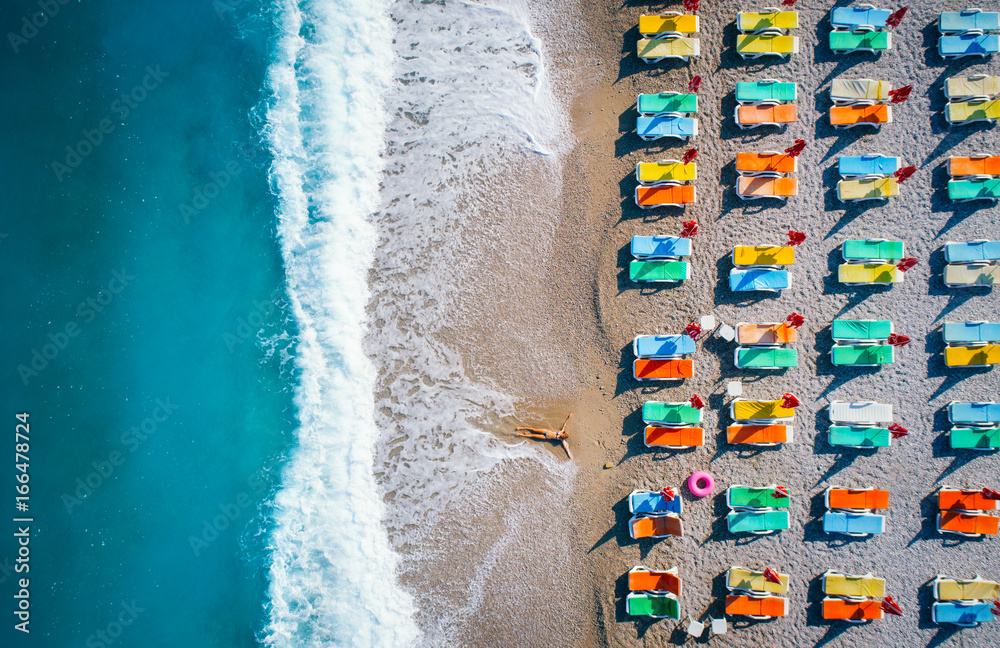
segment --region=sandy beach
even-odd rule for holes
[[[567,61],[576,65],[580,87],[572,107],[573,132],[579,140],[564,166],[562,215],[551,256],[547,319],[578,380],[573,402],[572,444],[579,472],[569,505],[573,555],[583,557],[580,601],[592,607],[589,624],[574,643],[580,646],[674,645],[686,639],[678,622],[629,617],[625,612],[626,571],[640,562],[656,570],[678,566],[683,582],[681,616],[722,615],[725,570],[732,565],[771,566],[791,575],[789,616],[768,622],[731,621],[728,635],[710,640],[718,645],[983,646],[996,644],[995,626],[961,630],[931,623],[929,582],[939,573],[999,579],[996,538],[958,540],[935,531],[936,491],[942,484],[971,488],[997,485],[999,455],[950,449],[944,407],[950,400],[997,400],[997,372],[945,368],[941,327],[945,321],[1000,320],[996,290],[946,288],[942,282],[944,242],[1000,237],[997,207],[987,202],[953,204],[946,198],[946,157],[1000,149],[997,130],[985,124],[950,128],[943,117],[945,78],[999,70],[994,59],[965,58],[948,63],[937,55],[937,15],[964,7],[946,1],[911,5],[888,52],[833,55],[828,46],[830,2],[798,1],[800,52],[790,59],[743,60],[735,53],[736,12],[751,5],[703,2],[700,12],[701,57],[649,65],[635,57],[638,16],[664,9],[659,3],[585,2],[588,49]],[[643,386],[632,378],[631,340],[637,334],[678,333],[698,315],[714,314],[725,323],[782,321],[793,309],[807,317],[796,344],[800,365],[783,372],[751,372],[733,367],[733,344],[715,337],[698,342],[694,377],[677,386]],[[744,451],[725,442],[729,418],[725,382],[742,380],[745,398],[773,399],[790,390],[803,400],[795,415],[795,443],[758,451]],[[632,541],[627,533],[627,494],[635,488],[679,487],[694,470],[709,470],[716,478],[715,493],[699,501],[683,487],[685,536],[661,541]],[[906,614],[859,626],[822,620],[820,576],[827,569],[880,575]],[[915,87],[909,101],[894,108],[893,124],[834,131],[828,120],[830,81],[837,77],[878,79]],[[629,244],[632,235],[679,234],[682,220],[698,220],[690,280],[660,288],[641,288],[628,280]],[[783,244],[789,227],[805,232],[809,239],[797,249],[791,288],[779,293],[730,293],[726,281],[734,244]],[[826,407],[831,400],[869,400],[893,404],[896,420],[912,434],[876,452],[839,449],[828,444]],[[635,134],[636,94],[683,90],[696,73],[704,78],[699,94],[700,133],[687,145],[641,141]],[[876,370],[835,367],[830,363],[830,322],[836,318],[892,320],[897,331],[913,338],[892,364]],[[744,203],[734,194],[736,152],[785,149],[798,137],[807,141],[798,171],[799,193],[785,204],[770,199]],[[841,242],[874,237],[902,240],[920,263],[892,288],[852,288],[836,283]],[[724,490],[731,484],[765,485],[774,482],[787,485],[792,493],[791,529],[764,537],[736,536],[726,531]],[[894,154],[919,170],[888,203],[841,204],[835,194],[838,155]],[[633,202],[635,163],[681,156],[690,145],[698,148],[697,203],[685,209],[639,210]],[[640,408],[645,400],[684,401],[696,392],[705,399],[706,446],[685,452],[654,452],[643,447]],[[879,487],[891,493],[884,535],[857,540],[822,532],[823,492],[828,485]],[[733,119],[735,82],[769,78],[798,83],[798,122],[781,129],[739,130]]]

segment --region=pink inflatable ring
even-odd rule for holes
[[[708,472],[702,471],[697,471],[691,475],[688,481],[688,487],[692,494],[698,497],[704,497],[712,493],[715,484],[714,479]]]

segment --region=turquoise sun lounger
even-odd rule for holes
[[[938,26],[940,33],[945,34],[962,33],[976,30],[983,31],[993,31],[1000,30],[1000,13],[994,12],[985,12],[980,9],[973,9],[955,12],[942,12],[939,16]]]
[[[873,344],[865,345],[833,345],[831,352],[832,364],[836,366],[879,366],[893,363],[894,359],[893,347],[889,345]]]
[[[862,5],[857,7],[835,7],[831,13],[831,25],[836,29],[844,29],[852,31],[865,27],[873,29],[886,29],[886,20],[891,16],[891,11],[873,8],[869,5]]]
[[[679,495],[675,496],[673,500],[667,501],[665,497],[659,492],[643,490],[636,490],[631,492],[628,499],[629,507],[629,511],[633,513],[661,513],[666,512],[680,514],[682,513],[683,505],[682,499]]]
[[[839,446],[860,448],[871,447],[889,447],[891,442],[891,433],[887,428],[877,427],[831,426],[829,430],[829,441],[832,446]]]
[[[676,356],[695,353],[696,349],[694,340],[686,334],[671,335],[638,336],[633,339],[633,351],[636,357],[643,358],[659,358]]]
[[[857,260],[868,261],[882,260],[891,261],[897,261],[905,257],[905,244],[900,241],[891,241],[883,239],[869,239],[867,240],[846,240],[842,246],[842,255],[845,261]]]
[[[665,282],[670,283],[682,281],[688,279],[690,274],[689,265],[686,261],[645,260],[645,261],[636,260],[631,262],[629,268],[630,279],[635,282]]]
[[[642,415],[643,421],[648,424],[655,424],[660,423],[670,425],[696,425],[702,423],[702,410],[695,408],[688,403],[648,401],[643,404]]]
[[[966,428],[954,427],[949,431],[950,445],[952,449],[962,449],[991,450],[1000,448],[1000,428]]]
[[[789,513],[785,511],[769,510],[771,511],[732,511],[727,516],[727,525],[730,532],[735,533],[751,533],[760,535],[773,533],[774,531],[787,530],[789,526]]]
[[[685,94],[674,92],[664,92],[657,94],[640,94],[637,98],[637,112],[643,116],[654,116],[672,113],[694,113],[698,111],[698,98],[696,94]]]
[[[943,58],[959,58],[967,56],[977,56],[984,57],[988,55],[1000,52],[1000,34],[987,34],[965,33],[956,35],[944,35],[940,37],[938,51]]]
[[[947,186],[949,200],[960,202],[975,200],[988,200],[996,202],[1000,199],[1000,178],[992,178],[988,179],[949,180]]]
[[[647,141],[668,137],[686,140],[698,134],[698,119],[671,115],[649,117],[641,116],[637,118],[636,127],[639,137]]]
[[[752,487],[740,485],[735,485],[728,488],[726,492],[726,505],[732,509],[744,508],[757,509],[777,509],[788,508],[790,504],[790,497],[786,495],[779,495],[774,485],[762,487]]]
[[[737,368],[776,369],[788,368],[797,366],[797,350],[789,348],[745,347],[738,347],[735,352],[734,362]]]
[[[953,401],[948,404],[948,413],[949,421],[955,425],[985,426],[1000,425],[1000,404],[992,402],[961,402]]]
[[[835,533],[844,534],[856,537],[883,533],[885,528],[885,519],[882,515],[863,513],[864,514],[828,511],[824,516],[823,523],[823,528],[826,533]]]
[[[757,268],[742,269],[736,268],[730,271],[729,281],[731,290],[735,292],[752,291],[768,291],[775,292],[788,288],[790,284],[790,276],[787,270],[779,269]]]
[[[988,322],[945,322],[942,333],[945,343],[975,343],[1000,342],[1000,323]]]
[[[631,254],[637,259],[653,259],[678,258],[690,256],[692,252],[692,239],[670,236],[633,236],[631,243]]]
[[[777,80],[770,79],[761,81],[747,82],[737,82],[735,94],[737,103],[746,104],[753,104],[765,102],[782,103],[796,101],[796,84],[791,82],[781,82]]]
[[[835,341],[872,340],[885,340],[894,332],[892,321],[884,320],[833,320],[831,327],[831,336]]]
[[[668,618],[676,620],[680,620],[679,602],[674,596],[668,593],[640,592],[630,592],[626,598],[627,613],[632,616],[648,616],[656,618]]]
[[[838,163],[838,170],[841,176],[845,178],[868,176],[880,176],[887,177],[894,174],[900,167],[900,158],[877,155],[864,155],[862,156],[839,156]]]
[[[1000,241],[978,240],[961,242],[950,242],[945,245],[945,258],[948,263],[965,263],[983,261],[1000,261]]]
[[[871,52],[882,51],[891,49],[892,41],[891,33],[887,31],[862,31],[858,32],[840,31],[830,31],[829,38],[830,49],[835,53],[848,53],[858,51]]]

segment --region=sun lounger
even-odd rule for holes
[[[870,573],[861,575],[847,574],[834,570],[827,570],[822,577],[822,587],[825,595],[856,599],[881,598],[885,597],[885,579],[876,577]]]
[[[897,261],[905,257],[905,244],[901,241],[891,241],[884,239],[869,239],[867,240],[846,240],[842,245],[842,255],[845,261]]]
[[[726,505],[732,509],[773,509],[788,508],[790,501],[790,496],[778,494],[777,485],[772,484],[764,487],[752,487],[741,485],[730,486],[726,492]]]
[[[984,451],[989,450],[1000,449],[1000,428],[971,428],[953,427],[949,432],[950,446],[954,449],[971,449]]]
[[[890,97],[888,93],[892,88],[891,84],[886,81],[863,79],[850,80],[837,78],[832,81],[830,92],[831,98],[836,105],[848,105],[871,104],[888,101]]]
[[[798,27],[798,11],[784,11],[773,8],[767,8],[754,12],[739,12],[737,19],[738,30],[742,33],[784,32]]]
[[[885,519],[882,515],[863,513],[852,513],[829,511],[823,517],[823,532],[843,534],[853,537],[861,537],[883,533],[885,528]]]
[[[669,260],[649,260],[645,261],[630,261],[629,272],[630,280],[636,282],[657,282],[674,283],[688,279],[690,275],[689,264],[685,261]]]
[[[725,614],[733,616],[746,616],[756,619],[768,619],[787,616],[788,611],[788,598],[773,596],[765,596],[761,597],[742,595],[726,595]]]
[[[735,246],[732,253],[732,261],[734,265],[747,267],[758,266],[767,266],[790,265],[794,264],[794,248],[789,246]]]
[[[897,178],[892,177],[885,178],[872,178],[853,180],[840,180],[837,184],[837,197],[844,202],[855,202],[869,200],[884,200],[899,194]]]
[[[742,510],[730,512],[727,516],[727,525],[730,532],[735,533],[751,533],[757,535],[766,535],[777,531],[789,529],[789,512],[772,510],[766,511]]]
[[[636,124],[637,133],[642,140],[649,141],[665,138],[674,138],[684,141],[698,134],[698,119],[694,118],[675,115],[660,115],[651,117],[641,116],[637,117]]]
[[[730,591],[734,590],[752,592],[764,594],[784,594],[788,592],[789,586],[789,575],[778,573],[778,577],[781,583],[774,583],[765,579],[763,571],[753,571],[745,567],[734,566],[727,570],[726,579],[726,586]]]
[[[642,565],[637,565],[628,571],[628,587],[630,591],[655,591],[668,592],[679,597],[681,593],[682,583],[677,573],[677,567],[662,571],[652,570]]]
[[[762,175],[768,175],[776,177],[785,174],[797,172],[797,158],[775,151],[767,151],[763,152],[743,152],[737,153],[736,162],[736,169],[739,174],[751,176]]]
[[[727,427],[727,438],[729,443],[762,446],[772,446],[782,443],[790,443],[793,439],[793,429],[791,425],[771,424],[765,425],[735,425]]]
[[[668,402],[648,401],[643,404],[642,413],[643,422],[652,424],[659,423],[670,425],[693,425],[702,423],[702,410],[694,407],[687,402]]]
[[[662,259],[686,257],[692,255],[692,242],[690,238],[686,238],[671,236],[637,236],[632,237],[630,250],[632,255],[637,259]]]
[[[933,595],[937,600],[988,600],[997,600],[1000,596],[1000,582],[983,579],[978,576],[972,579],[959,579],[940,574],[933,581],[932,589]]]
[[[945,348],[945,364],[949,367],[970,367],[991,366],[1000,364],[1000,346],[994,344],[965,347],[961,346],[949,346]]]
[[[645,381],[670,381],[693,377],[693,362],[689,359],[636,359],[634,363],[634,376],[636,380]]]
[[[977,343],[1000,342],[1000,323],[984,321],[980,322],[946,322],[942,329],[943,340],[947,343]]]
[[[676,620],[680,619],[679,601],[673,596],[667,593],[637,592],[630,592],[626,598],[627,613],[632,616],[647,616],[655,618],[668,618]]]
[[[1000,156],[976,155],[974,156],[963,157],[949,156],[947,163],[947,168],[949,175],[953,178],[959,178],[967,176],[1000,176]]]
[[[645,38],[654,38],[669,34],[693,34],[699,32],[699,16],[670,11],[657,15],[641,15],[639,19],[639,32]]]
[[[766,56],[772,56],[789,57],[793,54],[797,54],[799,50],[799,44],[798,37],[768,33],[762,34],[738,34],[736,44],[737,53],[744,59],[754,59]]]
[[[668,514],[646,515],[635,515],[629,521],[629,529],[630,535],[633,539],[652,538],[659,538],[671,536],[683,536],[683,523],[677,515],[669,513]]]
[[[1000,284],[1000,265],[978,264],[947,264],[944,268],[943,281],[947,287],[989,286]]]
[[[976,56],[983,57],[1000,52],[1000,35],[994,34],[986,34],[966,33],[957,35],[942,35],[939,40],[938,51],[942,58],[960,58],[968,56]]]
[[[874,126],[878,128],[883,124],[892,122],[892,107],[882,104],[870,105],[832,106],[829,113],[831,125],[837,129],[844,129],[864,125]]]
[[[738,176],[737,181],[737,195],[744,200],[753,200],[765,198],[773,198],[787,201],[788,197],[797,195],[797,179],[786,177],[764,177]]]
[[[993,402],[963,402],[953,401],[948,404],[948,413],[949,421],[955,425],[980,426],[993,426],[1000,425],[1000,404]]]
[[[887,28],[886,21],[890,16],[892,12],[888,10],[876,9],[871,5],[863,4],[858,6],[846,7],[836,7],[832,9],[830,21],[834,29],[841,29],[849,31],[864,29],[871,31]]]
[[[937,518],[937,528],[939,532],[960,535],[966,537],[980,537],[984,535],[997,535],[1000,530],[1000,517],[984,514],[977,514],[954,511],[941,511]]]
[[[730,271],[730,289],[735,292],[756,291],[763,291],[776,292],[790,287],[790,277],[786,270],[775,268],[756,268],[744,269],[736,268]]]
[[[696,191],[694,185],[665,185],[653,187],[644,187],[640,186],[636,188],[635,201],[640,208],[649,209],[658,207],[675,206],[682,206],[696,202]]]
[[[890,32],[884,31],[851,32],[843,31],[831,31],[829,37],[830,48],[835,53],[849,53],[859,51],[872,52],[890,50],[892,45],[892,37]]]
[[[985,12],[977,8],[971,8],[963,11],[949,12],[942,12],[939,16],[938,27],[941,34],[951,34],[976,31],[1000,30],[1000,13],[992,12]]]
[[[965,77],[953,77],[946,79],[945,88],[945,96],[951,101],[961,101],[976,98],[983,98],[988,99],[1000,95],[1000,76],[994,76],[982,74]]]
[[[991,611],[991,603],[978,601],[974,602],[959,602],[936,602],[932,604],[932,620],[939,624],[946,623],[953,624],[963,627],[974,627],[984,622],[989,622],[997,619]]]
[[[863,489],[849,489],[830,486],[825,493],[825,504],[828,509],[843,510],[854,512],[858,512],[889,509],[889,495],[888,491],[871,488]]]
[[[749,345],[780,345],[793,343],[797,341],[797,329],[786,322],[780,323],[766,323],[758,324],[738,323],[736,327],[736,343],[742,346]]]
[[[698,112],[698,95],[691,93],[680,93],[672,91],[655,94],[639,94],[637,98],[637,112],[643,116],[652,116],[675,113],[679,114],[694,113]]]
[[[1000,261],[1000,241],[990,241],[982,239],[963,242],[948,242],[945,246],[945,258],[948,263],[968,263],[984,261]]]
[[[736,368],[771,369],[780,369],[798,366],[796,349],[786,348],[756,347],[739,347],[735,350],[734,361]]]
[[[671,335],[636,336],[633,341],[633,352],[637,358],[662,358],[673,357],[695,353],[696,349],[694,340],[686,334]]]
[[[834,319],[831,326],[831,336],[836,342],[851,341],[886,340],[894,331],[893,322],[886,320],[852,320]]]
[[[892,364],[894,360],[894,346],[879,344],[865,344],[861,345],[834,345],[831,350],[831,356],[832,364],[836,366],[856,366],[865,367]]]
[[[653,448],[662,447],[670,449],[681,449],[693,447],[699,447],[704,445],[704,430],[700,427],[673,427],[645,426],[644,446]]]
[[[741,129],[750,129],[762,126],[778,126],[798,121],[797,116],[797,109],[795,104],[763,104],[759,105],[737,105],[735,109],[734,118]]]
[[[741,104],[782,103],[796,101],[796,84],[792,82],[784,82],[774,79],[768,79],[760,81],[744,82],[737,82],[735,93],[736,101]]]
[[[851,600],[827,597],[822,600],[823,618],[827,620],[844,620],[854,623],[862,623],[866,621],[883,619],[883,614],[880,601],[872,600]]]
[[[892,175],[901,168],[900,157],[891,157],[874,154],[859,156],[839,156],[838,163],[838,172],[845,179],[875,176],[887,177]]]
[[[893,264],[841,264],[838,268],[838,282],[848,285],[865,285],[890,284],[904,281],[904,273]]]
[[[889,404],[883,404],[870,401],[832,401],[828,408],[828,415],[832,423],[841,423],[855,425],[875,425],[879,423],[893,422],[893,406]]]
[[[965,490],[942,486],[938,492],[938,509],[945,510],[984,511],[997,510],[999,502],[983,497],[980,490]]]
[[[980,99],[964,102],[952,102],[945,105],[945,118],[952,125],[971,123],[981,121],[994,122],[1000,119],[1000,99],[994,99],[984,100]]]
[[[670,58],[675,58],[687,61],[692,57],[700,55],[700,42],[698,38],[680,37],[660,39],[639,39],[637,46],[637,54],[640,59],[651,64]]]
[[[682,499],[679,495],[669,501],[659,492],[638,489],[632,491],[628,498],[629,511],[636,514],[641,513],[670,513],[681,514],[683,507]]]
[[[949,180],[947,187],[949,199],[955,202],[963,202],[975,200],[987,200],[995,202],[1000,199],[1000,178],[991,178],[989,179]]]
[[[795,418],[795,410],[791,408],[784,408],[782,400],[761,401],[737,398],[730,405],[730,417],[737,421],[771,421]]]
[[[891,432],[885,427],[830,426],[829,431],[829,441],[831,445],[859,448],[876,447],[889,447],[891,442]]]
[[[639,184],[645,186],[656,186],[688,182],[693,182],[697,176],[695,162],[684,164],[676,160],[664,160],[651,163],[638,163],[636,167],[636,178]]]

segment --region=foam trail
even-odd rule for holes
[[[362,347],[375,235],[368,218],[377,209],[385,117],[381,97],[392,75],[391,25],[381,0],[332,0],[308,2],[280,0],[274,9],[278,38],[268,82],[274,98],[268,113],[268,134],[274,157],[271,177],[279,203],[278,232],[287,275],[289,299],[299,327],[296,404],[300,421],[297,450],[284,471],[282,490],[278,493],[271,551],[269,619],[262,635],[265,645],[279,647],[347,645],[395,648],[419,641],[411,598],[396,586],[397,557],[390,547],[382,522],[383,510],[373,473],[373,445],[378,435],[374,419],[374,371]]]

